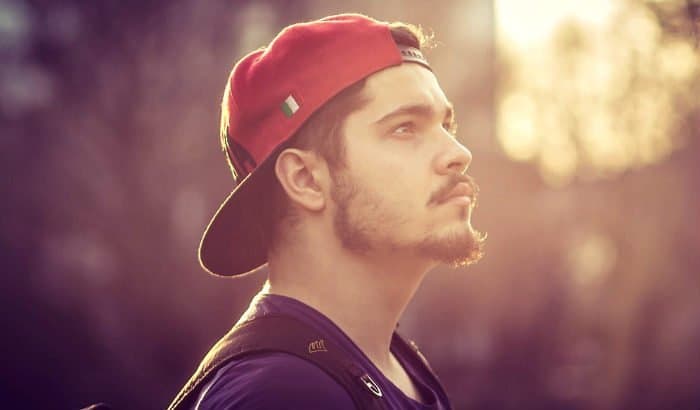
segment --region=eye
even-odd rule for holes
[[[412,135],[415,131],[415,124],[412,122],[404,122],[393,128],[392,133],[393,134],[402,137],[404,137]]]
[[[456,135],[457,131],[457,126],[456,122],[452,121],[447,122],[443,123],[443,128],[449,133],[454,136]]]

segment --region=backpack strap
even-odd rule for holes
[[[429,379],[430,386],[440,398],[441,402],[448,404],[449,408],[451,407],[447,394],[443,388],[437,376],[425,357],[418,348],[415,342],[406,340],[396,331],[395,331],[392,338],[392,349],[396,349],[400,356],[406,358],[411,364],[414,369],[421,369],[423,374]]]
[[[324,371],[348,392],[358,409],[387,409],[386,404],[382,397],[382,392],[366,371],[348,358],[348,354],[313,327],[288,316],[265,315],[237,325],[216,344],[205,357],[197,370],[169,406],[169,410],[190,409],[202,388],[215,372],[229,361],[256,353],[273,352],[284,352],[308,361],[314,364]]]

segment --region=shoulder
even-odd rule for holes
[[[313,364],[302,359],[286,353],[264,353],[236,360],[221,368],[199,404],[196,410],[225,409],[323,409],[332,408],[342,410],[355,408],[350,396],[344,388],[322,370]]]

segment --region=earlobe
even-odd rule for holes
[[[311,152],[293,148],[289,148],[282,151],[278,156],[275,165],[275,173],[283,189],[292,202],[296,203],[299,206],[312,212],[318,212],[323,210],[325,206],[325,194],[321,183],[318,179],[318,169],[322,162],[315,154]]]

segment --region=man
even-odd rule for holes
[[[211,273],[228,276],[245,274],[268,263],[269,280],[231,332],[215,346],[170,407],[205,409],[257,409],[450,408],[444,391],[420,354],[395,334],[398,320],[427,271],[441,262],[462,265],[479,260],[484,237],[470,226],[470,216],[476,202],[477,187],[466,173],[472,154],[456,140],[453,109],[421,51],[425,38],[418,28],[400,23],[386,24],[358,14],[345,14],[287,27],[265,48],[250,53],[236,64],[227,83],[222,108],[222,142],[238,185],[213,217],[200,244],[200,262]]]

